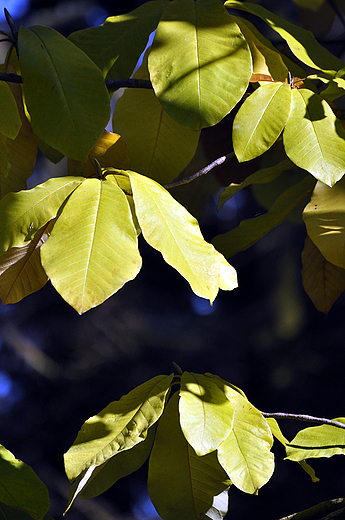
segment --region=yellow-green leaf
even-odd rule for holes
[[[4,81],[0,81],[0,133],[14,140],[17,136],[21,126],[21,121],[18,110],[16,102],[12,93],[9,86]]]

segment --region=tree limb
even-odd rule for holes
[[[270,413],[261,412],[264,417],[269,418],[281,419],[282,418],[298,420],[308,422],[312,422],[317,423],[321,425],[327,425],[334,426],[340,428],[345,429],[345,424],[338,421],[331,420],[324,418],[320,418],[308,415],[300,414],[294,414],[286,413],[282,412]]]
[[[339,498],[323,502],[306,510],[287,516],[278,520],[331,520],[336,518],[340,519],[345,512],[345,498]]]

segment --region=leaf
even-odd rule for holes
[[[279,195],[267,213],[251,219],[243,220],[238,227],[226,233],[216,236],[212,241],[217,250],[221,251],[227,259],[239,252],[246,249],[252,245],[259,239],[276,226],[281,223],[284,219],[311,192],[315,184],[315,181],[312,176],[308,175]]]
[[[14,247],[20,247],[26,244],[34,238],[35,233],[49,221],[55,217],[60,207],[64,201],[76,187],[80,185],[84,180],[83,178],[69,177],[62,177],[58,178],[52,178],[30,190],[24,190],[17,193],[8,193],[0,202],[0,255]]]
[[[147,431],[159,418],[162,414],[173,377],[172,373],[168,376],[163,375],[157,376],[137,387],[118,401],[114,401],[98,414],[88,419],[84,424],[72,446],[64,456],[66,474],[70,481],[74,480],[86,469],[92,466],[99,466],[115,455],[131,448],[144,441],[147,435]]]
[[[68,170],[70,175],[75,175],[87,177],[94,176],[97,171],[96,169],[94,160],[96,159],[102,168],[111,168],[125,169],[130,168],[131,163],[130,162],[127,155],[126,144],[123,138],[119,135],[105,130],[103,134],[96,144],[90,152],[86,163],[80,162],[72,159],[68,159]]]
[[[16,509],[6,505],[2,503],[0,503],[0,519],[3,520],[31,520],[32,518],[30,515],[23,510]],[[54,520],[51,515],[47,514],[46,514],[43,519],[44,520]]]
[[[0,133],[12,139],[16,138],[19,132],[21,125],[21,121],[18,110],[16,102],[12,93],[9,87],[5,81],[0,81]]]
[[[126,195],[112,180],[87,179],[68,199],[48,241],[41,247],[41,256],[42,264],[52,284],[62,297],[80,314],[102,303],[123,286],[126,282],[135,278],[141,267],[141,259],[138,249],[137,236]]]
[[[175,2],[171,2],[164,12],[158,25],[148,62],[151,80],[156,94],[168,114],[179,123],[193,130],[199,130],[217,123],[226,116],[242,97],[247,87],[251,74],[251,56],[247,43],[234,20],[218,0],[182,0]]]
[[[75,32],[69,35],[69,39],[86,53],[102,71],[103,76],[109,79],[125,79],[130,77],[141,54],[144,50],[151,32],[155,30],[162,13],[170,2],[164,1],[150,1],[127,14],[107,18],[103,25]]]
[[[291,50],[300,61],[313,68],[323,70],[328,70],[332,69],[337,70],[343,67],[344,63],[340,59],[336,57],[319,44],[312,33],[285,20],[276,15],[259,5],[248,2],[242,2],[235,0],[227,0],[224,7],[243,10],[259,17],[263,20],[286,41]]]
[[[303,214],[303,219],[307,228],[308,235],[325,259],[332,264],[343,269],[345,268],[344,248],[345,238],[345,211],[344,207],[345,189],[345,177],[331,188],[319,182],[315,186],[310,202],[305,208]]]
[[[116,104],[113,117],[113,129],[122,135],[126,143],[133,170],[137,171],[163,184],[170,182],[180,174],[193,158],[197,148],[200,132],[191,130],[179,124],[166,113],[152,90],[146,89],[126,89]],[[143,63],[133,77],[148,80],[147,53]]]
[[[171,398],[158,424],[156,436],[149,462],[148,487],[151,499],[160,517],[165,520],[198,520],[205,517],[220,520],[225,516],[227,509],[227,499],[220,506],[218,497],[225,493],[230,484],[226,474],[219,464],[215,452],[199,457],[188,443],[183,435],[179,424],[178,407],[178,393],[175,393]]]
[[[179,407],[180,419],[181,428],[185,437],[188,442],[199,456],[205,455],[217,449],[220,444],[227,438],[231,431],[233,424],[234,416],[234,412],[231,404],[224,394],[215,382],[211,379],[199,374],[184,372],[181,379]]]
[[[196,220],[161,186],[151,179],[134,172],[128,172],[132,187],[136,214],[145,240],[153,247],[161,252],[166,262],[177,270],[189,283],[192,289],[198,296],[209,299],[212,304],[218,292],[220,285],[228,289],[237,287],[237,281],[234,269],[222,259],[221,255],[208,243],[203,238]]]
[[[233,125],[233,143],[235,154],[240,162],[251,160],[267,151],[274,143],[281,133],[289,117],[291,105],[291,90],[289,84],[278,82],[272,82],[264,85],[255,90],[244,102],[237,113]]]
[[[339,454],[345,454],[345,430],[338,427],[326,425],[321,425],[323,426],[311,427],[299,431],[293,440],[286,446],[287,459],[295,461],[298,461],[310,458],[330,457]],[[336,421],[345,423],[345,418],[337,418]]]
[[[218,448],[218,460],[228,475],[234,485],[243,491],[248,493],[257,494],[259,488],[268,482],[274,470],[274,457],[270,450],[273,444],[273,440],[271,431],[265,419],[259,411],[245,398],[236,390],[224,384],[224,393],[231,403],[234,410],[234,419],[232,431],[228,437]]]
[[[290,116],[284,130],[283,139],[286,154],[296,165],[308,171],[318,179],[327,185],[331,186],[341,179],[345,172],[345,132],[336,118],[328,103],[308,89],[292,89],[292,104]]]
[[[39,478],[30,466],[15,458],[13,454],[0,445],[0,502],[12,507],[23,510],[29,514],[33,519],[38,520],[42,519],[48,511],[50,506],[48,491],[46,486]]]
[[[336,300],[345,289],[345,269],[336,266],[327,261],[320,252],[309,237],[307,235],[302,255],[302,276],[303,286],[306,292],[313,302],[317,310],[327,314]]]
[[[86,161],[89,152],[102,134],[110,118],[110,107],[109,96],[101,72],[88,56],[72,43],[52,28],[37,26],[27,29],[21,25],[19,31],[18,42],[24,95],[33,130],[41,140],[64,155],[77,160]]]
[[[324,4],[325,0],[293,0],[294,3],[298,6],[304,9],[307,9],[311,11],[318,11],[323,4]]]

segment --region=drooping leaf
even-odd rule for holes
[[[317,183],[313,192],[310,203],[306,207],[303,213],[303,219],[307,228],[308,235],[326,260],[332,264],[345,270],[344,244],[345,242],[345,211],[344,207],[345,187],[345,177],[331,188],[320,182]]]
[[[291,90],[289,84],[278,82],[274,82],[263,85],[254,91],[244,102],[237,113],[233,125],[233,143],[235,154],[240,162],[250,160],[262,154],[270,148],[278,138],[284,127],[289,117],[291,105]]]
[[[19,132],[21,125],[21,121],[18,110],[16,102],[9,86],[4,81],[0,81],[0,133],[12,139],[16,138]]]
[[[181,0],[177,2],[171,2],[164,12],[158,26],[148,61],[151,80],[156,94],[168,114],[181,124],[195,130],[214,125],[230,112],[245,92],[251,75],[251,56],[247,43],[234,20],[218,0]]]
[[[59,208],[72,191],[84,181],[84,178],[70,177],[62,177],[58,178],[52,178],[30,190],[24,190],[17,193],[8,193],[0,202],[0,255],[13,247],[20,247],[25,245],[33,239],[36,232],[57,215]]]
[[[327,102],[318,95],[307,89],[292,89],[292,103],[290,116],[284,129],[283,140],[286,154],[296,165],[308,171],[318,179],[327,185],[331,186],[341,179],[345,172],[345,132]]]
[[[71,481],[77,478],[84,470],[93,466],[99,466],[120,452],[130,449],[145,440],[148,430],[159,418],[162,414],[173,377],[173,373],[169,376],[161,375],[153,378],[134,389],[130,393],[111,403],[98,414],[88,419],[84,424],[72,446],[64,456],[66,474]]]
[[[301,180],[289,188],[279,195],[267,213],[254,218],[242,221],[238,227],[226,233],[216,236],[212,241],[217,250],[222,252],[225,257],[229,258],[239,252],[246,249],[252,245],[259,239],[285,219],[292,211],[295,208],[310,194],[315,184],[315,180],[312,176],[308,175]]]
[[[310,458],[330,457],[334,455],[341,454],[345,455],[345,429],[340,428],[328,425],[321,425],[323,426],[310,427],[299,431],[293,440],[286,446],[287,459],[291,460],[298,461]],[[345,424],[345,417],[337,418],[335,420]]]
[[[180,124],[170,117],[165,111],[152,90],[146,89],[127,89],[116,104],[113,117],[113,130],[122,135],[126,142],[128,152],[132,165],[132,169],[141,173],[163,184],[169,183],[179,175],[189,163],[194,156],[198,143],[200,132],[191,130]],[[143,63],[134,76],[136,78],[145,79],[149,78],[147,66],[147,52]]]
[[[158,513],[163,520],[197,520],[201,518],[210,518],[214,520],[222,520],[227,511],[227,500],[221,502],[218,497],[225,498],[226,491],[230,484],[226,474],[217,460],[216,453],[210,453],[202,457],[198,456],[186,440],[181,430],[178,411],[178,393],[175,393],[170,400],[158,424],[156,436],[149,462],[148,487],[151,499]]]
[[[225,265],[225,261],[212,245],[205,241],[200,231],[197,221],[161,186],[151,179],[134,172],[128,172],[132,187],[136,214],[145,240],[153,247],[161,252],[165,261],[177,270],[189,283],[192,289],[197,295],[209,299],[212,304],[218,292],[220,285],[228,289],[237,287],[237,280],[235,271],[229,264]]]
[[[188,442],[199,456],[205,455],[217,449],[220,444],[229,436],[233,425],[234,413],[231,403],[219,387],[212,379],[199,374],[184,372],[181,379],[179,407],[180,419],[181,428],[185,437]]]
[[[141,259],[138,249],[137,236],[126,195],[112,180],[85,179],[84,183],[68,199],[48,241],[41,248],[41,256],[42,264],[53,285],[62,297],[81,314],[102,303],[123,286],[126,282],[135,278],[141,267]]]
[[[107,18],[102,26],[82,30],[70,34],[69,39],[86,53],[102,71],[104,77],[108,79],[126,79],[132,74],[136,64],[147,43],[150,33],[155,30],[163,11],[169,3],[167,0],[162,0],[158,1],[149,1],[127,14]]]
[[[15,458],[15,456],[4,447],[0,445],[0,502],[12,507],[25,511],[35,520],[43,519],[50,506],[50,502],[47,488],[30,466]]]
[[[34,133],[44,142],[66,156],[85,162],[89,152],[102,134],[110,116],[110,107],[109,96],[101,72],[89,57],[71,42],[52,28],[37,26],[27,29],[21,25],[18,40],[20,62],[25,100]]]
[[[304,289],[313,302],[315,306],[318,310],[327,314],[336,300],[345,289],[345,269],[336,266],[327,261],[309,237],[307,235],[302,255],[302,280]]]

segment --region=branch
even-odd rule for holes
[[[341,518],[345,511],[345,498],[339,498],[337,499],[331,500],[323,502],[305,510],[288,516],[280,519],[281,520],[330,520],[334,518]]]
[[[0,81],[4,81],[12,83],[22,83],[22,77],[14,73],[0,73]]]
[[[234,152],[232,152],[228,154],[217,159],[211,163],[194,174],[181,180],[176,181],[172,183],[164,185],[164,188],[169,189],[189,183],[212,170],[213,168],[222,164],[227,160],[235,156]]]
[[[320,418],[308,415],[298,414],[293,414],[281,412],[273,413],[268,413],[262,412],[262,415],[267,418],[272,418],[279,419],[284,418],[289,419],[293,419],[308,422],[313,422],[318,424],[325,425],[324,424],[340,428],[345,429],[345,424],[338,421],[331,420],[324,418]]]

